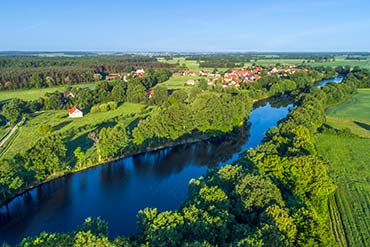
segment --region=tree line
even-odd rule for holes
[[[99,57],[77,58],[54,58],[20,57],[0,57],[0,90],[6,90],[26,88],[35,88],[50,87],[60,85],[69,85],[95,81],[105,77],[108,73],[129,73],[136,69],[142,68],[149,69],[170,68],[175,67],[170,64],[157,62],[156,58],[140,56],[125,56],[121,57]]]

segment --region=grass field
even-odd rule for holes
[[[58,87],[54,87],[35,89],[14,90],[10,91],[0,91],[0,101],[1,101],[13,98],[19,98],[25,100],[34,100],[43,97],[46,93],[51,92],[59,91],[63,91],[69,86],[56,86]],[[72,86],[74,87],[87,87],[94,88],[95,84],[93,83],[89,83],[91,84],[76,84]]]
[[[370,61],[368,60],[346,60],[342,57],[337,57],[336,56],[335,61],[327,62],[314,62],[306,63],[307,65],[316,66],[332,66],[330,67],[344,66],[348,65],[352,67],[357,66],[365,68],[370,68]],[[261,65],[274,65],[278,63],[283,64],[302,64],[303,60],[304,59],[258,59],[257,62],[246,62],[245,65],[251,65],[254,63]]]
[[[335,57],[335,61],[327,62],[311,62],[306,64],[313,66],[332,66],[330,67],[344,66],[348,65],[352,67],[357,66],[370,69],[370,60],[347,60],[343,57]],[[256,61],[249,61],[251,62],[245,61],[243,66],[249,66],[255,63],[259,65],[269,66],[270,65],[275,65],[279,63],[282,64],[302,64],[303,59],[259,59]],[[178,63],[181,65],[187,65],[188,69],[196,72],[200,70],[198,61],[194,60],[185,60],[185,57],[181,57],[179,58],[174,58],[170,60],[165,60],[159,57],[159,61],[173,64]],[[203,68],[211,72],[214,68]],[[226,68],[216,68],[220,71],[226,70]]]
[[[370,163],[369,161],[370,139],[357,137],[341,136],[333,134],[318,134],[315,139],[319,153],[324,159],[330,163],[330,175],[334,178],[335,182],[338,187],[335,193],[330,200],[330,208],[333,232],[342,246],[354,246],[359,247],[364,246],[369,246],[370,240]]]
[[[370,90],[363,89],[359,90],[357,94],[353,96],[351,100],[343,104],[332,107],[327,110],[327,123],[333,127],[339,129],[349,128],[353,133],[358,135],[364,137],[370,138]]]
[[[200,70],[198,61],[194,60],[186,60],[185,57],[176,57],[169,60],[166,60],[162,58],[158,58],[158,61],[161,62],[173,64],[177,64],[178,63],[181,67],[181,65],[185,65],[188,69],[192,71],[197,72]]]
[[[88,113],[82,118],[71,119],[67,117],[67,111],[50,111],[39,113],[37,114],[22,126],[19,128],[19,132],[17,136],[13,141],[4,154],[4,157],[11,157],[20,152],[27,150],[36,140],[45,135],[40,131],[39,127],[44,124],[50,125],[55,133],[62,133],[67,141],[68,151],[68,155],[72,154],[73,150],[79,146],[85,151],[92,147],[92,141],[87,136],[88,133],[97,128],[107,127],[115,125],[117,121],[128,124],[139,116],[133,114],[140,113],[146,106],[138,104],[125,103],[115,110],[106,112],[94,113]]]
[[[170,79],[162,83],[157,84],[157,86],[163,86],[168,88],[169,89],[189,89],[193,87],[189,86],[185,85],[185,83],[189,80],[193,80],[195,81],[202,77],[194,76],[172,76]]]

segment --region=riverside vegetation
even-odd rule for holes
[[[154,147],[173,141],[199,134],[215,136],[228,132],[243,122],[245,115],[251,108],[252,98],[291,92],[296,101],[296,106],[278,126],[268,131],[262,144],[255,149],[247,152],[234,164],[218,169],[209,170],[206,176],[191,180],[189,184],[189,196],[180,209],[173,211],[159,212],[155,209],[144,209],[138,213],[138,233],[129,237],[118,237],[112,241],[107,238],[108,228],[107,223],[100,219],[89,219],[73,233],[43,233],[38,236],[24,239],[19,246],[216,246],[335,246],[337,242],[330,230],[330,217],[327,205],[329,196],[335,191],[336,186],[329,176],[327,163],[318,156],[314,141],[314,135],[325,122],[325,108],[329,105],[345,101],[364,81],[353,77],[357,70],[349,73],[342,84],[330,84],[320,89],[312,87],[316,79],[321,74],[298,73],[293,80],[295,87],[277,87],[272,85],[285,83],[277,78],[265,78],[246,90],[222,90],[218,89],[204,90],[195,88],[189,92],[178,90],[168,97],[167,90],[157,88],[147,104],[153,105],[127,126],[117,123],[113,126],[100,128],[99,132],[88,132],[102,160],[120,156],[126,152],[127,148]],[[63,171],[66,167],[59,166],[65,162],[67,148],[63,136],[50,134],[40,140],[22,155],[3,161],[1,166],[4,171],[1,179],[4,196],[8,196],[32,181],[42,180],[55,173]],[[77,148],[74,153],[77,159],[83,164],[85,153]],[[139,97],[127,94],[127,101],[141,102],[145,100],[145,96],[136,101]],[[51,154],[45,157],[40,157],[40,151],[44,151],[47,147]],[[195,116],[185,121],[184,116]],[[45,164],[55,164],[46,168]],[[109,103],[111,98],[104,100]],[[20,112],[18,118],[25,112]]]

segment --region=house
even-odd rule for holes
[[[207,82],[208,86],[215,86],[215,81],[213,80],[208,80],[208,84]]]
[[[202,76],[208,76],[209,75],[208,71],[204,70],[200,70],[199,75]]]
[[[74,107],[68,110],[68,114],[70,118],[78,118],[83,117],[83,112],[76,106],[74,106]]]
[[[137,69],[135,73],[138,77],[144,77],[145,73],[144,69]]]
[[[191,85],[191,86],[195,85],[195,81],[193,80],[188,80],[186,83],[186,85]]]
[[[190,76],[196,76],[197,74],[196,73],[192,71],[188,71],[187,75],[188,74]]]

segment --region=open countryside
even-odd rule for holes
[[[107,3],[91,1],[35,1],[19,0],[3,2],[0,9],[0,25],[4,38],[0,39],[0,247],[7,247],[214,247],[370,247],[370,41],[369,2],[336,0],[288,1],[166,1],[111,1]]]

